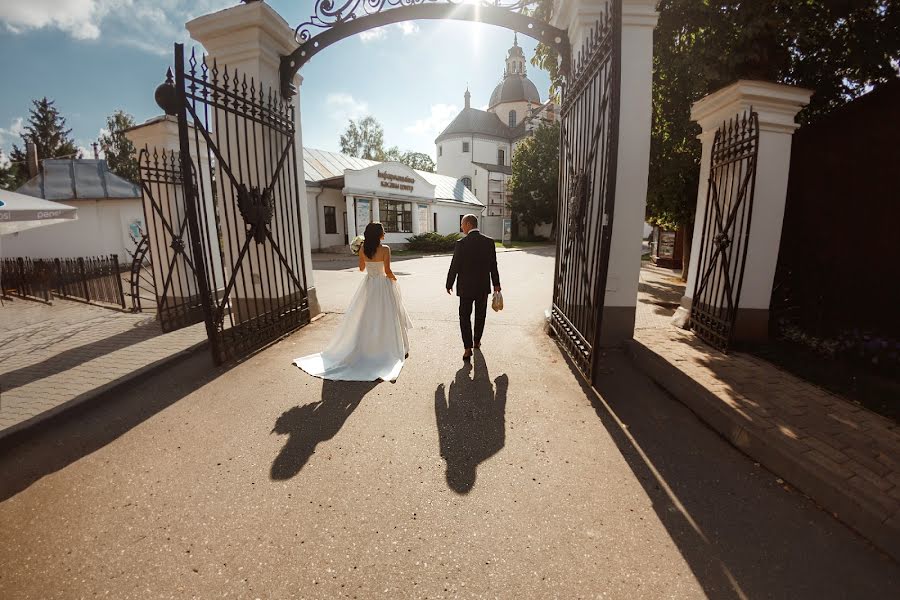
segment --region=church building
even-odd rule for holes
[[[542,123],[554,123],[557,118],[557,109],[552,101],[542,102],[537,86],[527,77],[525,53],[514,38],[514,45],[509,49],[502,80],[497,85],[491,95],[487,110],[472,109],[470,92],[466,90],[464,97],[464,108],[436,139],[436,173],[460,179],[486,208],[481,227],[486,234],[496,238],[502,238],[503,219],[511,217],[506,207],[508,180],[511,175],[511,158],[518,144],[529,136]]]

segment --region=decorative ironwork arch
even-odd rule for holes
[[[535,0],[520,0],[504,3],[500,0],[483,0],[473,3],[465,3],[461,0],[317,0],[313,15],[295,29],[295,37],[300,46],[291,53],[281,58],[280,70],[282,95],[288,99],[297,92],[292,82],[294,76],[310,58],[325,48],[339,41],[367,30],[411,20],[456,20],[491,24],[507,28],[532,38],[554,49],[561,58],[561,70],[565,76],[570,62],[570,45],[565,31],[533,17],[526,13],[527,6],[535,4]]]

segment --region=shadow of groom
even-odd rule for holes
[[[455,380],[450,385],[448,394],[443,383],[435,391],[435,413],[439,435],[440,455],[447,463],[446,478],[448,486],[458,494],[467,494],[475,484],[478,465],[500,451],[505,443],[505,410],[508,386],[508,376],[504,374],[491,381],[483,355],[479,350],[473,355],[474,377],[470,378],[473,367],[467,364],[456,373]]]
[[[333,438],[342,427],[350,415],[359,405],[364,396],[381,382],[375,381],[369,382],[334,381],[324,380],[320,401],[292,408],[284,412],[277,420],[272,432],[289,436],[283,448],[272,464],[270,474],[271,480],[286,480],[298,474],[306,464],[319,443]]]

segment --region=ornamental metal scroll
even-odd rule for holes
[[[317,0],[312,15],[295,29],[295,38],[300,47],[281,59],[281,93],[287,99],[297,93],[292,80],[302,66],[321,50],[345,38],[369,30],[404,21],[445,19],[487,23],[504,27],[523,34],[547,45],[559,54],[562,74],[567,74],[570,61],[569,40],[566,32],[532,16],[535,0],[464,2],[460,0]]]

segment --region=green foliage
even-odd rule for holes
[[[540,42],[536,47],[534,55],[531,60],[531,64],[549,73],[550,85],[548,92],[549,98],[559,105],[560,101],[560,94],[562,87],[562,77],[560,73],[560,56],[550,47]],[[529,12],[533,18],[549,23],[552,16],[553,0],[539,0],[534,8]]]
[[[382,160],[385,155],[384,144],[384,133],[381,125],[373,116],[367,116],[357,121],[350,120],[345,132],[340,136],[340,145],[342,153],[359,158],[370,160]]]
[[[888,0],[802,0],[758,0],[753,2],[732,0],[659,0],[660,19],[654,35],[653,115],[647,213],[649,222],[668,227],[690,224],[695,211],[700,155],[699,128],[690,121],[690,107],[696,100],[741,78],[761,79],[805,87],[815,91],[811,103],[798,117],[803,124],[814,122],[835,108],[865,93],[873,85],[897,77],[897,60],[900,55],[900,5]]]
[[[509,180],[508,189],[509,194],[508,207],[527,228],[529,240],[534,237],[534,227],[542,223],[554,222],[558,203],[559,149],[559,123],[550,125],[542,124],[533,134],[518,145],[512,157],[512,175]]]
[[[99,143],[111,171],[116,174],[135,183],[139,182],[139,168],[136,151],[131,141],[125,136],[124,131],[135,124],[134,119],[131,115],[121,110],[117,110],[111,115],[107,117],[106,133],[102,134],[99,139]]]
[[[355,157],[377,161],[391,161],[404,163],[414,169],[430,172],[434,172],[435,168],[434,162],[429,155],[419,152],[409,151],[403,152],[396,146],[384,149],[384,133],[381,125],[373,116],[367,116],[358,121],[350,120],[347,128],[340,138],[341,152]]]
[[[28,177],[26,147],[28,141],[35,142],[39,166],[44,159],[55,158],[74,158],[78,156],[78,151],[70,135],[72,130],[66,128],[66,122],[54,105],[56,103],[45,97],[39,100],[33,100],[27,125],[22,134],[22,147],[14,145],[9,157],[13,164],[10,170],[13,178],[11,189],[16,189],[27,181]]]
[[[435,168],[436,166],[432,158],[428,154],[409,151],[401,155],[399,161],[409,166],[414,169],[427,172],[435,172]]]
[[[4,189],[14,191],[16,188],[16,177],[15,166],[10,163],[8,157],[0,150],[0,189]]]
[[[444,235],[434,232],[415,235],[407,238],[408,244],[408,250],[428,252],[440,252],[453,251],[456,242],[461,238],[460,233],[453,233]]]

